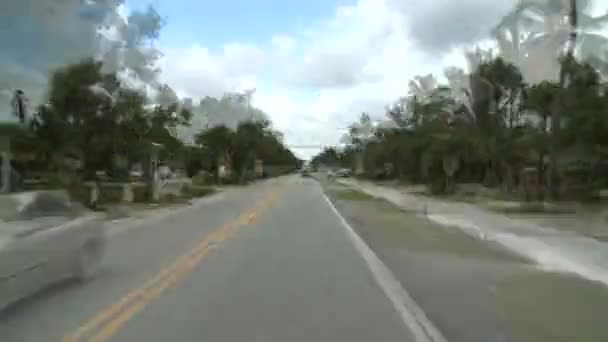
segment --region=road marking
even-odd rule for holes
[[[252,213],[247,216],[247,221],[246,219],[247,224],[253,224],[256,220],[257,216],[255,212]]]
[[[164,291],[177,285],[191,272],[195,269],[197,265],[207,257],[210,249],[206,248],[194,259],[190,260],[181,267],[177,272],[173,273],[170,277],[153,289],[145,294],[143,300],[137,302],[122,312],[116,317],[110,321],[88,340],[92,342],[100,342],[108,340],[111,337],[131,319],[138,313],[144,309],[146,305],[161,296]]]
[[[355,247],[365,260],[376,281],[383,291],[398,313],[405,326],[412,332],[417,342],[448,342],[441,333],[427,317],[422,309],[413,300],[388,268],[371,249],[355,231],[337,209],[321,189],[323,198],[342,224]]]
[[[218,230],[211,233],[189,253],[181,257],[175,262],[169,266],[164,268],[153,278],[147,282],[141,287],[133,290],[119,300],[102,311],[91,320],[82,326],[74,333],[63,338],[65,342],[77,341],[100,325],[107,321],[117,314],[132,302],[140,300],[145,296],[147,292],[157,284],[165,280],[178,270],[180,266],[198,253],[200,248],[204,249],[208,243],[212,243],[216,244],[224,240],[224,231],[228,230],[233,224],[229,224],[223,226]]]
[[[190,273],[195,270],[196,266],[206,258],[212,248],[216,247],[222,242],[234,236],[239,226],[251,224],[256,221],[259,214],[269,208],[279,195],[275,190],[268,194],[255,206],[241,215],[235,220],[224,225],[208,234],[193,248],[187,253],[178,258],[175,262],[164,268],[155,276],[140,287],[134,289],[117,301],[101,311],[97,315],[77,329],[74,333],[66,335],[62,341],[67,342],[75,342],[91,335],[90,341],[105,341],[111,337],[134,316],[139,312],[149,303],[160,296],[165,290],[174,287]]]

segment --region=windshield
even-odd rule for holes
[[[0,330],[1,341],[164,341],[168,340],[251,341],[593,341],[608,342],[608,48],[608,0],[249,0],[0,0],[0,220],[21,227],[43,227],[44,234],[26,234],[12,248],[0,248],[0,274],[11,274],[11,282],[0,279],[0,310],[11,307]],[[66,278],[82,280],[82,286],[61,286]]]

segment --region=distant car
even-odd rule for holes
[[[135,179],[139,179],[143,177],[143,172],[140,170],[131,170],[129,173],[130,177]]]
[[[347,178],[345,177],[350,177],[352,174],[351,170],[347,169],[341,169],[337,171],[336,174],[338,177]]]
[[[304,177],[311,177],[311,175],[310,170],[306,169],[303,169],[301,172],[301,176]]]
[[[32,192],[23,194],[5,195],[0,201],[0,310],[15,302],[34,294],[47,287],[67,279],[86,280],[94,276],[100,265],[105,248],[106,240],[102,227],[102,216],[72,205],[66,193],[57,192]]]

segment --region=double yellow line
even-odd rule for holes
[[[266,210],[280,195],[276,192],[270,192],[254,207],[246,211],[235,220],[224,225],[213,231],[198,243],[192,250],[178,258],[175,262],[164,268],[156,275],[142,286],[134,289],[117,301],[102,310],[94,317],[82,325],[75,331],[63,337],[63,342],[75,342],[84,340],[98,342],[107,340],[116,334],[123,326],[149,303],[158,298],[165,290],[175,287],[203,261],[209,254],[212,248],[234,236],[237,230],[241,226],[255,223],[259,214]]]

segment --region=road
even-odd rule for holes
[[[324,197],[321,187],[315,180],[289,176],[226,192],[219,200],[138,226],[112,232],[103,269],[96,278],[84,284],[62,284],[16,306],[0,315],[0,341],[26,341],[343,341],[415,341],[416,333],[395,296],[386,291],[386,281],[371,268],[341,219]]]

